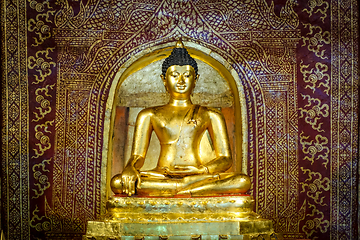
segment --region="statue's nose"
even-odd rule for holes
[[[184,84],[185,83],[183,75],[181,75],[180,74],[178,83],[180,84]]]

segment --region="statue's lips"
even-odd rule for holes
[[[187,85],[181,85],[177,84],[176,87],[180,90],[185,90],[186,86]]]

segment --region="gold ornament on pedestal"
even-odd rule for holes
[[[184,47],[180,39],[171,54],[163,63],[161,79],[170,95],[169,104],[144,109],[139,114],[136,121],[131,157],[121,174],[115,175],[111,180],[110,185],[112,190],[116,195],[110,198],[107,203],[107,214],[103,221],[89,221],[85,239],[248,239],[259,236],[269,240],[273,236],[279,239],[274,233],[271,221],[263,219],[252,210],[254,201],[251,196],[244,194],[250,189],[251,183],[250,178],[246,174],[225,172],[231,168],[233,162],[226,125],[223,114],[216,109],[192,104],[190,96],[199,77],[196,61],[192,58]],[[149,144],[152,131],[157,135],[161,146],[160,155],[156,167],[148,171],[139,171],[144,163]],[[200,141],[208,130],[216,157],[206,161],[200,157]]]

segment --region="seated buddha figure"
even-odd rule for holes
[[[233,161],[231,153],[227,130],[223,114],[217,109],[193,104],[190,98],[192,92],[199,77],[197,63],[190,55],[179,40],[171,54],[163,63],[161,77],[166,89],[170,95],[170,99],[167,105],[146,108],[139,113],[136,122],[131,157],[121,174],[115,175],[111,180],[110,185],[113,192],[117,194],[148,196],[162,196],[166,197],[178,195],[205,196],[217,196],[227,194],[246,193],[251,185],[250,178],[245,174],[225,172],[231,168]],[[152,131],[157,135],[161,146],[160,154],[156,167],[148,171],[139,171],[144,163],[149,144]],[[216,156],[214,159],[201,159],[199,151],[200,142],[206,130],[208,130]]]

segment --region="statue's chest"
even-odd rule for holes
[[[199,118],[192,121],[192,119],[186,116],[186,113],[181,114],[177,113],[173,113],[168,116],[161,116],[157,117],[153,123],[154,130],[158,136],[160,141],[172,141],[179,138],[186,139],[194,139],[198,135],[205,131],[205,127],[203,119]]]

